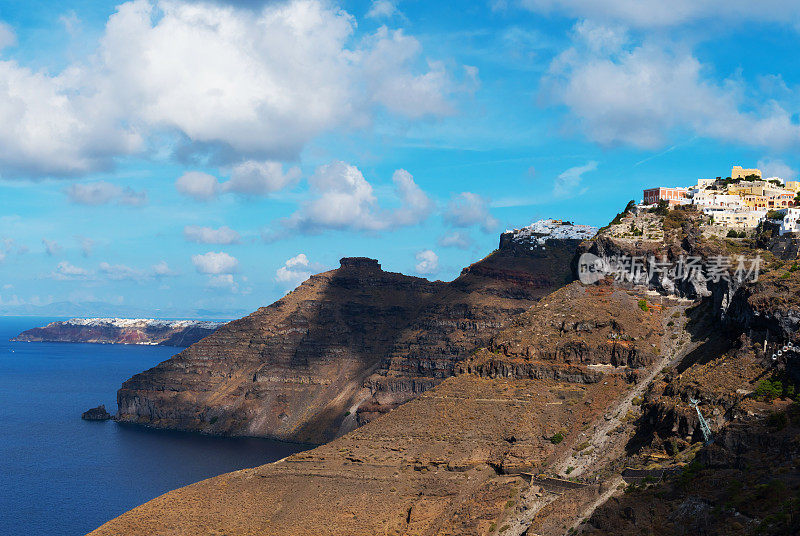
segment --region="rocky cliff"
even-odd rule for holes
[[[168,493],[102,526],[95,535],[184,534],[188,533],[349,535],[354,534],[519,536],[526,534],[561,536],[566,533],[683,535],[798,534],[800,479],[797,471],[799,411],[792,401],[798,391],[800,340],[796,325],[800,284],[796,238],[776,240],[766,230],[748,239],[728,239],[709,234],[700,215],[680,209],[666,214],[626,214],[579,248],[608,264],[624,255],[678,260],[685,255],[697,256],[705,271],[718,255],[763,256],[763,269],[755,281],[680,277],[666,270],[629,279],[608,276],[588,285],[571,282],[537,300],[561,276],[548,254],[574,246],[538,236],[514,231],[503,239],[501,249],[468,269],[453,283],[429,283],[431,301],[422,303],[365,380],[355,420],[365,425],[327,444],[277,463],[222,476]],[[715,439],[706,447],[694,403],[698,405]],[[385,410],[407,397],[417,397],[387,414]]]
[[[220,434],[266,436],[309,442],[327,441],[415,397],[454,374],[456,365],[478,347],[486,346],[511,317],[522,312],[542,296],[572,279],[569,263],[580,241],[575,238],[543,239],[546,249],[527,250],[505,246],[464,270],[454,282],[442,283],[383,271],[375,259],[343,258],[339,269],[314,276],[279,301],[244,318],[227,324],[214,334],[167,361],[126,381],[118,393],[119,420],[151,426]]]
[[[51,322],[45,326],[27,330],[11,340],[22,342],[54,342],[120,344],[160,345],[182,347],[188,347],[216,331],[223,323],[219,322],[186,320],[172,321],[168,320],[105,318],[74,318],[67,321]]]

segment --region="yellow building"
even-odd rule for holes
[[[795,193],[800,193],[800,181],[786,181],[785,185],[785,189],[791,191]]]
[[[714,223],[722,226],[743,229],[749,229],[757,227],[760,222],[765,218],[767,211],[763,210],[751,211],[747,212],[723,210],[724,211],[716,211],[708,213],[713,217]]]
[[[746,169],[739,166],[735,166],[732,168],[731,177],[733,179],[740,179],[744,178],[748,176],[755,175],[760,179],[762,176],[761,170],[754,168]]]

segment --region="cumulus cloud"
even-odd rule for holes
[[[224,182],[209,174],[196,171],[187,172],[176,180],[176,188],[179,193],[199,201],[207,201],[215,198],[221,194],[228,192],[246,196],[261,196],[281,190],[297,183],[301,173],[299,167],[293,167],[285,172],[281,163],[272,161],[260,161],[248,160],[233,167],[230,179]]]
[[[401,206],[390,216],[391,225],[398,226],[402,226],[415,225],[427,219],[435,208],[434,202],[428,196],[415,182],[411,174],[403,169],[394,171],[392,178],[397,196],[401,202]]]
[[[97,170],[111,168],[114,156],[133,153],[141,147],[142,139],[136,130],[130,126],[123,126],[118,117],[121,107],[105,92],[102,84],[95,85],[85,80],[86,74],[81,67],[72,67],[54,77],[21,66],[15,61],[0,62],[0,122],[5,126],[0,131],[0,171],[4,177],[74,176]]]
[[[203,172],[191,171],[184,174],[176,180],[175,186],[178,192],[199,201],[206,201],[216,197],[219,191],[219,185],[216,177]]]
[[[800,5],[791,0],[766,0],[760,3],[756,3],[745,0],[673,0],[666,2],[659,0],[518,0],[519,5],[539,13],[558,13],[576,17],[603,20],[618,20],[630,25],[644,28],[672,26],[704,20],[750,21],[772,21],[782,23],[796,23],[800,18]]]
[[[145,191],[137,192],[129,187],[124,187],[105,181],[97,181],[97,182],[78,184],[73,184],[65,190],[67,196],[70,202],[77,204],[95,206],[106,204],[116,200],[119,204],[131,206],[144,206],[147,202],[147,195]]]
[[[45,248],[45,251],[48,256],[54,256],[59,254],[63,251],[63,247],[57,242],[43,238],[42,242]]]
[[[142,152],[151,134],[176,134],[191,154],[211,155],[224,162],[294,159],[308,142],[320,134],[338,129],[368,125],[376,109],[384,108],[406,119],[451,114],[450,95],[459,89],[453,85],[441,63],[432,62],[421,67],[422,48],[414,37],[382,28],[363,38],[353,39],[357,21],[348,13],[326,0],[292,0],[268,2],[258,12],[220,3],[171,0],[134,0],[120,4],[108,21],[96,50],[87,60],[75,63],[56,74],[37,72],[14,61],[0,62],[0,122],[6,126],[0,133],[0,168],[4,176],[54,176],[77,175],[112,167],[116,156]]]
[[[144,279],[146,275],[140,271],[123,264],[111,264],[107,262],[101,262],[99,266],[99,273],[108,279],[116,281],[129,280],[136,280],[136,281]]]
[[[322,271],[323,267],[315,263],[311,263],[305,254],[301,253],[287,260],[284,264],[276,270],[275,281],[287,288],[294,288],[307,279],[316,272]]]
[[[84,279],[91,275],[91,272],[83,268],[74,265],[66,261],[62,261],[57,264],[55,271],[51,275],[56,279],[65,280]]]
[[[238,259],[223,252],[209,252],[202,255],[196,255],[192,256],[192,262],[199,273],[216,275],[223,274],[231,274],[237,271],[238,267]]]
[[[418,252],[415,256],[417,263],[415,267],[416,272],[424,275],[437,273],[439,270],[439,256],[433,251],[428,249]]]
[[[563,198],[573,196],[584,191],[580,187],[585,173],[596,170],[598,166],[597,161],[590,161],[587,164],[570,168],[559,174],[554,183],[553,195],[558,198]]]
[[[148,200],[148,196],[146,190],[136,191],[130,187],[124,187],[118,199],[119,204],[135,207],[141,207],[147,204]]]
[[[395,3],[389,0],[373,0],[373,1],[366,15],[369,18],[388,18],[395,14],[397,10]]]
[[[211,244],[226,245],[239,243],[241,238],[239,233],[229,227],[225,226],[215,229],[210,227],[192,226],[186,226],[183,233],[186,240],[191,242],[207,244]]]
[[[255,196],[264,195],[281,190],[294,184],[300,179],[300,171],[299,167],[293,167],[284,173],[282,164],[272,161],[259,161],[249,160],[238,165],[233,168],[230,180],[221,185],[222,191]]]
[[[368,41],[368,48],[363,54],[363,74],[373,101],[384,106],[392,112],[411,118],[419,118],[425,116],[443,116],[452,114],[454,110],[448,99],[448,92],[452,90],[453,85],[442,62],[428,61],[428,72],[421,74],[416,74],[407,67],[421,54],[421,44],[414,38],[405,34],[400,30],[390,30],[383,26]]]
[[[490,214],[487,200],[480,195],[470,192],[463,192],[452,197],[448,204],[444,217],[445,221],[455,227],[470,227],[477,224],[483,231],[488,233],[493,231],[498,226],[498,221]]]
[[[287,219],[284,223],[288,228],[313,233],[329,229],[364,231],[378,231],[417,224],[427,219],[433,209],[433,203],[414,181],[412,176],[406,170],[397,170],[392,177],[395,188],[395,197],[401,205],[393,211],[381,208],[372,186],[364,177],[358,168],[340,161],[334,161],[329,164],[320,166],[309,180],[311,199],[305,202],[300,210]]]
[[[152,272],[155,277],[168,277],[177,275],[177,273],[171,269],[166,261],[162,260],[152,266]]]
[[[238,292],[239,286],[232,274],[218,274],[216,275],[211,275],[207,281],[207,286],[213,288],[217,288],[230,290],[232,292]]]
[[[16,36],[12,28],[6,23],[0,21],[0,51],[8,47],[16,44]]]
[[[704,137],[751,146],[782,148],[800,145],[800,128],[793,121],[790,113],[775,101],[753,102],[747,100],[745,89],[738,80],[729,80],[719,84],[705,78],[706,67],[689,52],[681,48],[664,47],[647,41],[637,44],[631,43],[617,31],[579,23],[576,27],[576,44],[558,56],[552,63],[542,85],[542,95],[548,101],[567,106],[574,119],[574,127],[582,132],[591,140],[605,146],[626,145],[647,149],[662,147],[672,136],[687,132]]]
[[[778,177],[787,180],[792,180],[796,179],[798,175],[798,171],[789,166],[783,161],[779,159],[762,159],[757,162],[757,167],[762,170],[763,177]]]
[[[461,249],[467,249],[473,245],[473,241],[468,233],[460,231],[452,231],[454,232],[446,233],[439,238],[438,243],[441,247],[453,247]]]

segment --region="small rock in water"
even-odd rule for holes
[[[85,420],[96,421],[102,421],[111,419],[111,415],[107,412],[104,405],[100,405],[100,406],[90,409],[82,414],[81,418]]]

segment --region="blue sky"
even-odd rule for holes
[[[65,301],[112,303],[123,317],[133,310],[193,317],[199,308],[238,314],[272,302],[311,273],[336,267],[341,256],[375,256],[387,270],[446,280],[496,247],[500,231],[549,216],[601,226],[648,185],[693,183],[697,177],[727,176],[732,165],[762,166],[768,175],[796,178],[800,140],[797,54],[800,6],[787,0],[739,1],[640,0],[515,0],[460,3],[414,1],[135,1],[123,3],[35,0],[0,4],[0,312]]]

